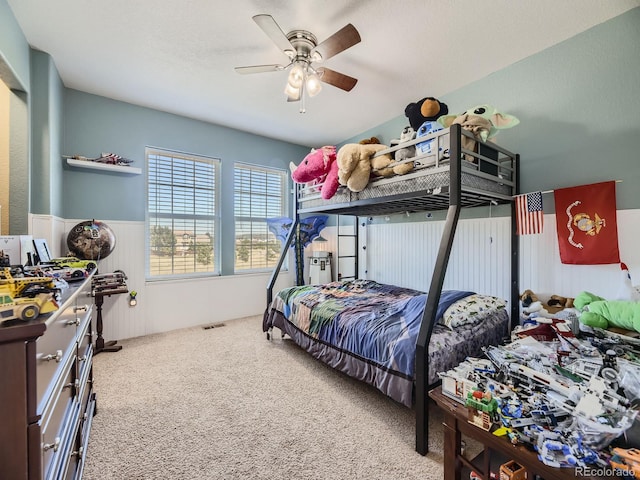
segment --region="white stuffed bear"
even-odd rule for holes
[[[411,141],[416,138],[416,133],[414,129],[410,126],[406,126],[402,131],[399,140],[395,139],[391,140],[390,144],[392,147],[398,145],[402,143]],[[394,159],[398,162],[415,156],[415,145],[411,145],[406,147],[402,147],[395,151],[394,155]]]

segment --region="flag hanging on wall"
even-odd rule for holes
[[[565,264],[586,264],[590,265],[620,263],[618,243],[615,188],[615,181],[606,182],[554,190],[557,231],[561,262]]]
[[[516,207],[517,235],[534,234],[540,234],[543,230],[543,222],[544,216],[541,192],[535,192],[516,196]]]

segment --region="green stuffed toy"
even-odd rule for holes
[[[616,300],[608,300],[588,292],[582,292],[574,299],[574,307],[580,311],[579,319],[581,323],[593,327],[606,329],[610,326],[640,332],[640,302]]]

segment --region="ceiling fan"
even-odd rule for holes
[[[304,93],[311,97],[318,94],[322,87],[321,83],[329,84],[348,92],[357,84],[357,79],[325,67],[316,67],[315,63],[320,63],[353,46],[361,41],[359,33],[351,23],[347,25],[319,44],[316,38],[311,32],[304,30],[293,30],[286,34],[281,29],[271,15],[261,14],[251,17],[276,45],[289,59],[289,63],[285,65],[273,64],[236,67],[235,71],[241,74],[248,74],[281,71],[290,69],[285,93],[289,102],[303,101],[299,112],[304,113]]]

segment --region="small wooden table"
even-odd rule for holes
[[[444,480],[460,480],[462,468],[466,467],[481,475],[484,480],[489,480],[490,465],[492,452],[496,453],[525,467],[528,473],[528,479],[534,479],[536,474],[545,480],[565,480],[579,478],[585,478],[585,474],[577,476],[575,468],[557,468],[546,465],[539,460],[536,453],[521,445],[514,445],[505,437],[499,437],[468,422],[468,410],[464,405],[443,394],[440,386],[429,392],[430,398],[441,408],[444,414]],[[484,454],[481,466],[475,465],[461,454],[461,439],[462,433],[484,445]],[[622,477],[593,476],[594,471],[603,469],[595,467],[590,472],[589,478],[620,478]]]
[[[125,284],[125,286],[121,287],[97,291],[93,293],[95,299],[94,302],[95,303],[97,312],[96,317],[96,331],[97,335],[96,337],[95,354],[105,351],[108,352],[116,352],[122,349],[122,345],[116,345],[117,341],[114,340],[105,342],[105,341],[102,335],[103,329],[102,307],[104,302],[104,297],[119,294],[128,293],[129,291]]]

